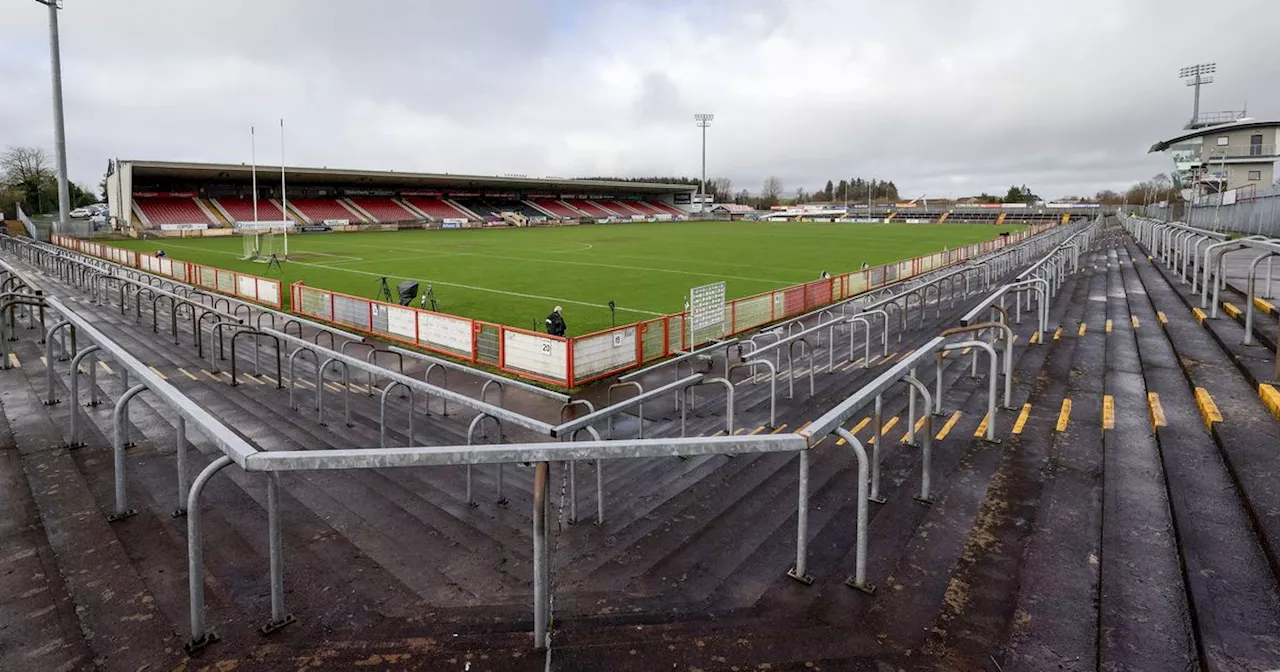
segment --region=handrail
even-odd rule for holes
[[[788,345],[807,336],[827,328],[850,322],[852,318],[843,316],[838,318],[809,327],[805,328],[800,331],[781,338],[775,342],[739,355],[739,360],[745,362],[750,359],[755,359],[774,350],[778,350],[783,345]]]
[[[1029,276],[1038,271],[1040,267],[1052,260],[1054,256],[1066,248],[1070,246],[1072,240],[1090,231],[1096,222],[1091,222],[1084,225],[1078,230],[1073,233],[1043,256],[1016,276],[1015,280],[1024,280]]]
[[[835,406],[797,433],[805,438],[811,447],[834,431],[876,397],[895,385],[915,367],[942,347],[946,339],[940,336],[932,339],[885,371],[872,381]]]
[[[1037,308],[1037,340],[1043,337],[1043,333],[1047,327],[1048,314],[1049,282],[1043,278],[1035,277],[1007,284],[1002,286],[959,319],[962,326],[970,326],[974,320],[981,319],[983,313],[990,309],[1009,292],[1020,288],[1033,287],[1040,295],[1039,304]]]
[[[27,245],[37,248],[46,253],[75,262],[103,268],[115,269],[142,277],[147,277],[171,283],[187,290],[193,294],[216,301],[221,300],[284,319],[294,321],[312,328],[356,341],[364,341],[367,337],[335,327],[314,321],[301,316],[287,313],[265,305],[247,301],[236,296],[212,292],[202,286],[193,284],[167,276],[158,275],[142,269],[124,265],[109,260],[91,256],[75,250],[41,242],[28,242]],[[113,273],[110,277],[122,277]],[[73,255],[81,259],[73,259]]]
[[[276,337],[284,341],[317,354],[323,353],[327,360],[340,362],[353,369],[370,372],[377,376],[406,386],[464,407],[540,433],[549,433],[553,428],[551,424],[439,387],[366,361],[317,344],[298,337],[269,328],[262,328],[262,332]]]
[[[109,354],[122,369],[126,370],[152,392],[166,401],[179,415],[198,426],[214,445],[237,464],[243,468],[248,457],[261,451],[238,435],[120,346],[94,327],[92,323],[68,308],[56,298],[45,297],[46,304],[59,313],[83,336]]]
[[[464,372],[482,379],[499,383],[504,386],[510,386],[563,402],[570,399],[571,395],[560,393],[514,379],[497,375],[472,367],[460,364],[446,359],[435,357],[419,352],[390,344],[388,351],[435,365]]]
[[[676,438],[602,440],[543,443],[516,443],[477,445],[396,447],[381,449],[349,449],[282,451],[261,451],[243,467],[248,471],[289,471],[494,464],[537,462],[560,462],[601,459],[622,459],[745,453],[792,452],[806,449],[804,440],[795,434],[751,435]]]
[[[600,409],[550,428],[550,435],[554,437],[568,436],[577,430],[582,429],[598,421],[611,417],[652,399],[673,391],[677,391],[699,383],[705,378],[705,374],[694,374],[689,376],[620,401],[615,404]]]
[[[734,338],[714,341],[702,347],[665,360],[624,375],[617,378],[621,382],[628,381],[663,367],[682,362],[709,351],[722,347],[728,347],[738,343],[740,339],[734,336]]]

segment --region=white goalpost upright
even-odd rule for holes
[[[286,179],[284,167],[284,150],[283,119],[281,119],[281,214],[284,219],[277,221],[259,221],[258,196],[256,173],[256,129],[251,126],[251,161],[253,217],[253,222],[235,222],[235,227],[242,240],[242,259],[263,262],[286,259],[288,254],[288,233],[293,224],[288,218],[286,187]]]

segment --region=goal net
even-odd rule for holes
[[[283,261],[287,255],[287,226],[279,223],[267,224],[263,223],[255,227],[241,227],[242,249],[241,259],[266,263],[274,257]]]

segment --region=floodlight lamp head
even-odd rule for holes
[[[1181,68],[1179,72],[1179,77],[1184,78],[1208,75],[1216,72],[1216,63],[1205,63]]]
[[[700,127],[708,127],[714,118],[714,114],[706,113],[699,113],[694,115],[696,124]]]

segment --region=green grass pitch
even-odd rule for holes
[[[555,305],[562,305],[571,336],[611,327],[608,301],[615,301],[619,325],[680,311],[691,287],[723,280],[730,300],[817,279],[823,270],[837,274],[859,269],[864,261],[872,266],[991,239],[1002,231],[1021,231],[1020,226],[762,222],[741,221],[645,223],[508,229],[299,234],[289,236],[290,261],[283,263],[282,275],[261,263],[240,260],[243,244],[239,237],[115,241],[111,244],[153,254],[161,248],[172,258],[281,279],[285,286],[296,281],[357,296],[374,297],[384,275],[391,285],[410,279],[433,285],[439,311],[528,329],[540,324]]]

